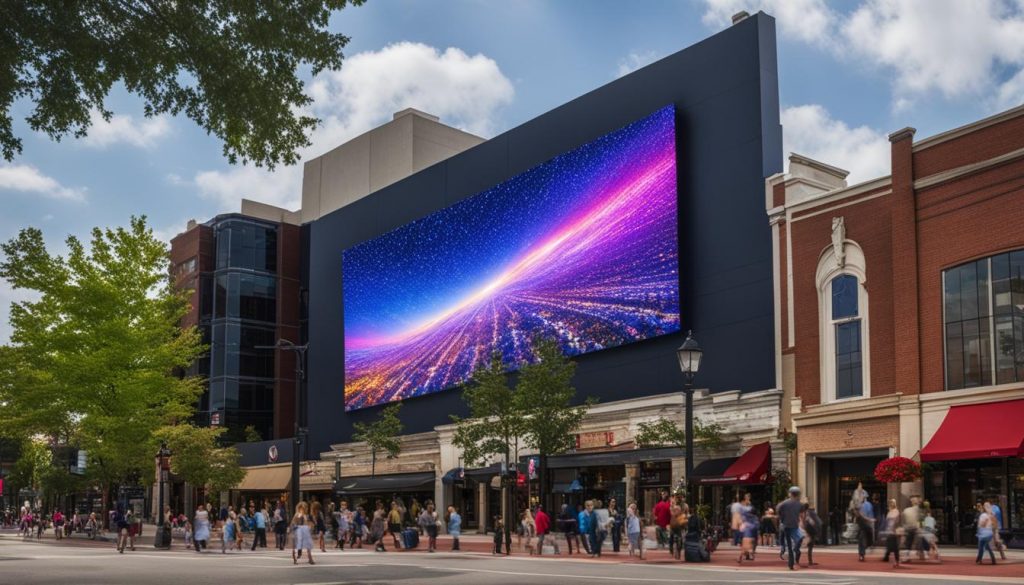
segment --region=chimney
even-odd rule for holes
[[[188,231],[196,227],[197,223],[195,219],[188,219],[186,227],[186,231]]]
[[[731,16],[732,24],[734,25],[749,17],[749,13],[746,11],[740,11]]]

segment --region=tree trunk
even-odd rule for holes
[[[537,472],[539,489],[538,500],[549,517],[553,512],[553,495],[549,489],[547,462],[548,457],[546,453],[542,452],[538,455],[538,467]]]
[[[376,449],[372,449],[371,452],[371,478],[375,478],[375,469],[376,453]]]

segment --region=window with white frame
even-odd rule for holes
[[[850,240],[840,239],[821,254],[816,274],[816,282],[819,294],[819,324],[821,399],[823,403],[870,396],[869,324],[865,258],[860,246]],[[843,250],[835,250],[838,243]]]

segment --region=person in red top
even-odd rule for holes
[[[552,543],[555,553],[560,555],[558,543],[555,535],[550,533],[550,517],[544,511],[542,505],[538,505],[536,509],[534,520],[538,541],[536,549],[536,553],[538,556],[542,554],[544,544],[547,536],[551,535],[550,543]]]
[[[660,500],[653,508],[653,515],[656,526],[658,548],[663,548],[668,540],[668,528],[671,518],[671,508],[668,493],[663,491]]]

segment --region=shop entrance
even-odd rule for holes
[[[859,483],[875,505],[876,514],[886,509],[887,486],[874,478],[874,469],[888,454],[876,455],[848,456],[816,456],[817,498],[818,513],[826,524],[824,539],[827,544],[841,544],[846,543],[842,536],[847,523],[854,521],[848,508]]]

